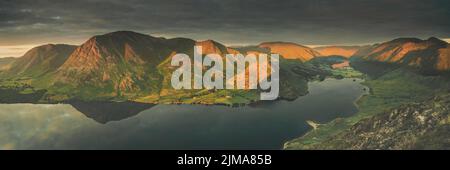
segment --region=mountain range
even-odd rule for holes
[[[258,95],[252,90],[244,90],[218,91],[213,95],[207,90],[175,90],[170,87],[171,74],[176,69],[170,66],[171,56],[178,53],[184,53],[192,56],[195,44],[202,46],[203,54],[216,53],[220,55],[242,53],[268,53],[267,49],[259,47],[255,50],[231,48],[212,40],[200,41],[184,38],[175,38],[169,39],[151,36],[129,31],[119,31],[102,35],[94,36],[79,46],[56,44],[45,45],[33,48],[23,56],[12,61],[0,74],[4,78],[12,79],[13,83],[5,81],[1,84],[14,84],[14,88],[23,85],[30,86],[34,88],[48,90],[41,100],[50,102],[72,100],[117,100],[121,101],[128,100],[149,103],[200,103],[207,104],[222,103],[226,104],[241,103],[247,103],[258,100]],[[301,60],[295,61],[280,59],[283,66],[280,70],[280,77],[290,77],[280,83],[282,87],[280,98],[294,99],[300,95],[306,94],[306,82],[318,74],[327,74],[316,68],[302,64]],[[299,49],[308,47],[289,44],[289,48]],[[288,57],[296,57],[292,55]]]
[[[192,56],[194,45],[201,45],[204,54],[215,53],[222,55],[240,53],[244,54],[255,53],[278,53],[282,58],[280,75],[282,79],[280,98],[294,99],[299,96],[307,93],[306,82],[313,77],[331,75],[325,71],[308,64],[309,61],[315,58],[333,57],[338,56],[347,59],[359,59],[367,61],[381,62],[414,67],[441,72],[450,70],[449,43],[435,38],[424,40],[413,38],[402,38],[378,44],[363,46],[333,46],[312,48],[289,42],[265,42],[255,46],[235,47],[228,47],[213,40],[197,41],[186,38],[175,38],[169,39],[128,31],[118,31],[106,34],[94,36],[79,46],[60,44],[51,44],[35,47],[19,58],[13,59],[3,59],[3,65],[0,71],[0,77],[26,80],[21,82],[36,88],[48,90],[44,98],[49,101],[57,101],[73,99],[90,100],[130,100],[151,103],[158,102],[181,103],[214,103],[218,101],[222,103],[232,103],[236,101],[246,103],[257,100],[255,93],[239,92],[237,91],[231,94],[219,91],[213,94],[221,94],[217,96],[211,96],[206,99],[198,96],[208,96],[208,91],[178,91],[170,88],[170,77],[174,69],[169,65],[171,56],[177,53],[185,53]]]
[[[450,69],[450,47],[448,43],[436,38],[432,37],[426,40],[423,40],[415,38],[401,38],[397,39],[387,42],[375,45],[364,50],[359,51],[353,56],[361,57],[366,60],[372,61],[376,61],[406,65],[423,69],[429,70],[442,71],[446,71]]]
[[[3,58],[1,63],[3,66],[8,65],[9,72],[16,74],[21,74],[33,71],[38,66],[49,67],[38,72],[49,72],[58,69],[64,72],[70,70],[87,71],[98,68],[102,66],[122,61],[133,64],[154,63],[159,63],[173,52],[192,52],[192,46],[199,45],[203,47],[204,54],[213,53],[217,53],[221,55],[229,53],[233,54],[240,53],[262,52],[279,54],[286,59],[296,59],[305,62],[318,57],[340,56],[345,58],[358,57],[366,60],[400,64],[426,68],[430,67],[436,70],[445,71],[450,69],[450,47],[448,43],[442,40],[432,37],[425,40],[414,38],[400,38],[390,41],[378,44],[361,46],[327,46],[312,48],[294,43],[288,42],[265,42],[256,46],[236,47],[228,47],[213,40],[197,41],[185,38],[177,38],[169,39],[154,37],[147,35],[129,31],[119,31],[101,35],[95,36],[79,46],[60,44],[49,44],[33,48],[20,57],[12,63],[8,62],[14,58]]]

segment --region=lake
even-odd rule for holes
[[[305,121],[310,120],[320,123],[326,123],[338,117],[346,117],[358,112],[354,102],[357,98],[366,93],[367,88],[360,84],[363,80],[357,79],[327,79],[321,82],[315,81],[309,83],[309,94],[301,97],[294,101],[275,101],[239,107],[195,105],[147,105],[132,103],[113,104],[109,103],[85,103],[81,102],[70,104],[0,104],[0,149],[282,149],[283,143],[290,139],[301,136],[312,128]]]

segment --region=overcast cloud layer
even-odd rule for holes
[[[213,39],[229,45],[244,44],[254,44],[264,41],[289,41],[304,44],[355,44],[379,42],[399,37],[413,37],[426,38],[432,36],[443,38],[450,38],[450,1],[446,0],[298,0],[167,0],[78,0],[74,1],[60,0],[0,0],[0,46],[10,46],[32,44],[55,43],[64,43],[79,44],[94,35],[120,30],[132,30],[157,36],[174,37],[186,37],[196,39]]]

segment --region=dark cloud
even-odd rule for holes
[[[30,43],[58,42],[79,43],[93,35],[119,30],[132,30],[160,36],[176,37],[180,36],[198,39],[213,39],[230,44],[248,44],[274,40],[291,41],[306,44],[344,44],[367,43],[388,40],[396,37],[413,36],[423,38],[433,36],[445,38],[450,36],[450,0],[376,0],[234,0],[173,0],[169,1],[157,0],[79,0],[75,1],[57,0],[0,0],[0,45],[10,45]]]

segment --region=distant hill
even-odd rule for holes
[[[67,59],[77,46],[61,44],[48,44],[33,48],[27,52],[21,57],[16,59],[7,66],[5,73],[11,75],[25,75],[30,76],[35,75],[33,76],[41,75],[45,73],[54,71],[60,67]]]
[[[320,53],[321,56],[340,56],[348,58],[354,55],[362,46],[326,46],[322,47],[317,47],[313,49]]]
[[[320,56],[318,52],[311,48],[294,43],[288,42],[265,42],[258,45],[258,47],[263,48],[269,49],[271,53],[275,53],[279,54],[286,59],[297,59],[303,61],[303,62],[308,61],[315,57]]]
[[[368,61],[375,61],[405,65],[414,67],[419,68],[426,71],[446,71],[450,70],[450,47],[448,43],[439,39],[433,37],[425,40],[414,38],[401,38],[386,42],[361,49],[352,56],[361,58]]]

